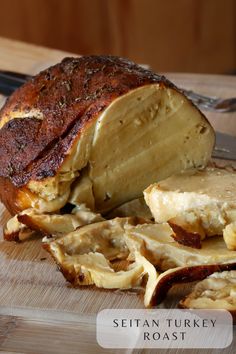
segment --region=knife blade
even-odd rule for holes
[[[28,80],[32,77],[31,76],[26,74],[12,72],[10,71],[0,71],[0,94],[7,96],[11,95],[14,91],[22,85]]]
[[[216,132],[216,142],[215,147],[213,151],[212,157],[215,158],[236,161],[236,137],[224,133]],[[32,77],[26,74],[13,72],[9,71],[0,71],[0,93],[6,96],[8,96],[14,92],[18,88],[28,80]]]
[[[219,132],[216,132],[216,141],[214,149],[212,155],[213,158],[223,159],[236,161],[236,137],[231,135]]]

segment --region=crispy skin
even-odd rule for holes
[[[13,215],[26,207],[16,202],[15,187],[21,188],[31,180],[39,180],[56,174],[73,142],[90,123],[97,119],[98,115],[115,99],[133,89],[152,83],[158,83],[164,87],[176,87],[166,79],[141,67],[128,60],[117,57],[107,56],[86,56],[78,58],[66,58],[60,63],[38,74],[13,93],[0,112],[0,122],[3,126],[0,130],[0,198]],[[3,190],[7,185],[8,193]],[[20,118],[16,117],[20,111]],[[39,119],[37,112],[41,115]],[[15,118],[11,119],[13,114]]]
[[[164,299],[168,291],[173,285],[178,284],[186,283],[204,279],[210,275],[216,272],[220,272],[228,270],[232,270],[236,269],[236,263],[229,264],[203,265],[187,267],[184,267],[181,269],[172,272],[172,273],[168,274],[159,281],[156,287],[155,292],[153,295],[151,306],[155,306],[161,303]]]

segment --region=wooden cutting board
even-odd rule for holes
[[[42,248],[40,236],[22,243],[7,242],[3,241],[1,228],[10,216],[2,204],[0,205],[0,339],[0,351],[9,352],[42,354],[53,353],[143,353],[149,353],[151,350],[106,350],[99,347],[96,341],[96,316],[99,311],[106,308],[143,308],[143,301],[134,292],[109,291],[94,289],[74,289],[68,285],[50,257]],[[64,52],[42,48],[0,38],[0,69],[13,70],[33,74],[54,63],[69,54]],[[166,75],[178,85],[187,88],[194,89],[202,93],[227,97],[235,95],[236,77],[186,74],[168,74]],[[236,113],[226,114],[220,114],[206,113],[214,127],[221,131],[236,135]],[[175,307],[181,297],[189,290],[189,286],[185,287],[178,286],[173,288],[169,293],[168,297],[160,307]],[[236,338],[229,348],[219,351],[223,353],[235,353]],[[207,353],[219,353],[210,349],[203,352]],[[4,103],[4,98],[0,96],[0,104]],[[201,350],[192,350],[191,353],[199,353]],[[163,350],[158,352],[169,353]]]

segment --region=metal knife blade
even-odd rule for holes
[[[30,77],[29,75],[18,73],[13,72],[9,71],[0,71],[0,94],[7,96],[11,95],[14,91],[26,82]]]
[[[215,147],[212,154],[212,157],[220,159],[232,160],[236,161],[236,137],[228,134],[217,132],[216,133],[216,140]]]
[[[216,132],[216,142],[212,157],[220,159],[232,160],[236,161],[236,137],[227,134]],[[0,71],[0,93],[6,96],[8,96],[11,94],[19,87],[24,83],[32,77],[26,74],[19,73],[8,71]]]

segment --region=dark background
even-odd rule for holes
[[[128,57],[139,63],[147,63],[157,71],[225,73],[236,73],[236,0],[230,0],[0,0],[0,36],[16,39],[49,47],[56,48],[79,54],[111,54]]]

